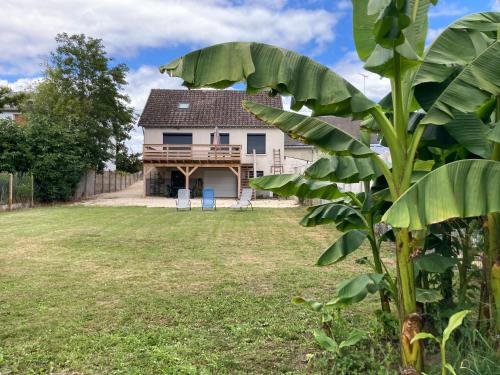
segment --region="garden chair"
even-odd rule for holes
[[[190,189],[179,189],[178,192],[178,197],[176,201],[176,207],[177,211],[186,209],[191,210]]]
[[[202,192],[201,206],[202,210],[209,209],[217,210],[216,209],[216,202],[214,189],[210,188],[204,188]]]
[[[244,188],[241,193],[240,198],[231,208],[243,210],[241,209],[246,208],[250,207],[253,211],[253,207],[251,202],[253,194],[253,189],[249,188]]]

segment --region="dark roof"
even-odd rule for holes
[[[212,127],[216,126],[231,127],[258,127],[269,126],[245,111],[241,106],[242,100],[249,100],[282,109],[281,96],[270,97],[267,93],[261,93],[254,95],[248,95],[245,91],[233,90],[184,90],[152,89],[138,124],[139,126],[148,127]],[[179,103],[189,103],[189,108],[179,108]]]
[[[325,122],[332,124],[356,138],[359,139],[360,137],[360,129],[361,121],[357,120],[351,120],[350,118],[346,118],[333,116],[319,116],[317,118]],[[308,145],[304,143],[285,134],[284,146],[292,148],[312,148],[313,146]]]

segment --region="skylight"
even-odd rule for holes
[[[183,102],[182,102],[178,104],[178,108],[181,109],[188,109],[189,107],[189,103]]]

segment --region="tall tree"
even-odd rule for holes
[[[87,167],[102,170],[106,162],[114,158],[121,144],[129,137],[129,133],[133,126],[134,115],[128,96],[123,93],[128,68],[123,64],[112,65],[112,60],[107,54],[101,39],[87,37],[83,34],[73,35],[63,33],[56,36],[57,48],[51,54],[44,73],[45,79],[36,89],[28,110],[36,114],[52,117],[54,121],[66,124],[82,147],[84,163]]]

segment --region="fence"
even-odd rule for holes
[[[34,189],[33,180],[33,175],[28,173],[20,174],[0,173],[0,210],[9,210],[26,207],[32,207],[34,203],[33,193]]]
[[[132,174],[125,174],[113,171],[104,171],[103,173],[99,174],[94,171],[89,171],[81,178],[74,195],[74,199],[77,200],[93,196],[98,194],[114,192],[122,190],[136,182],[142,179],[142,171]]]

